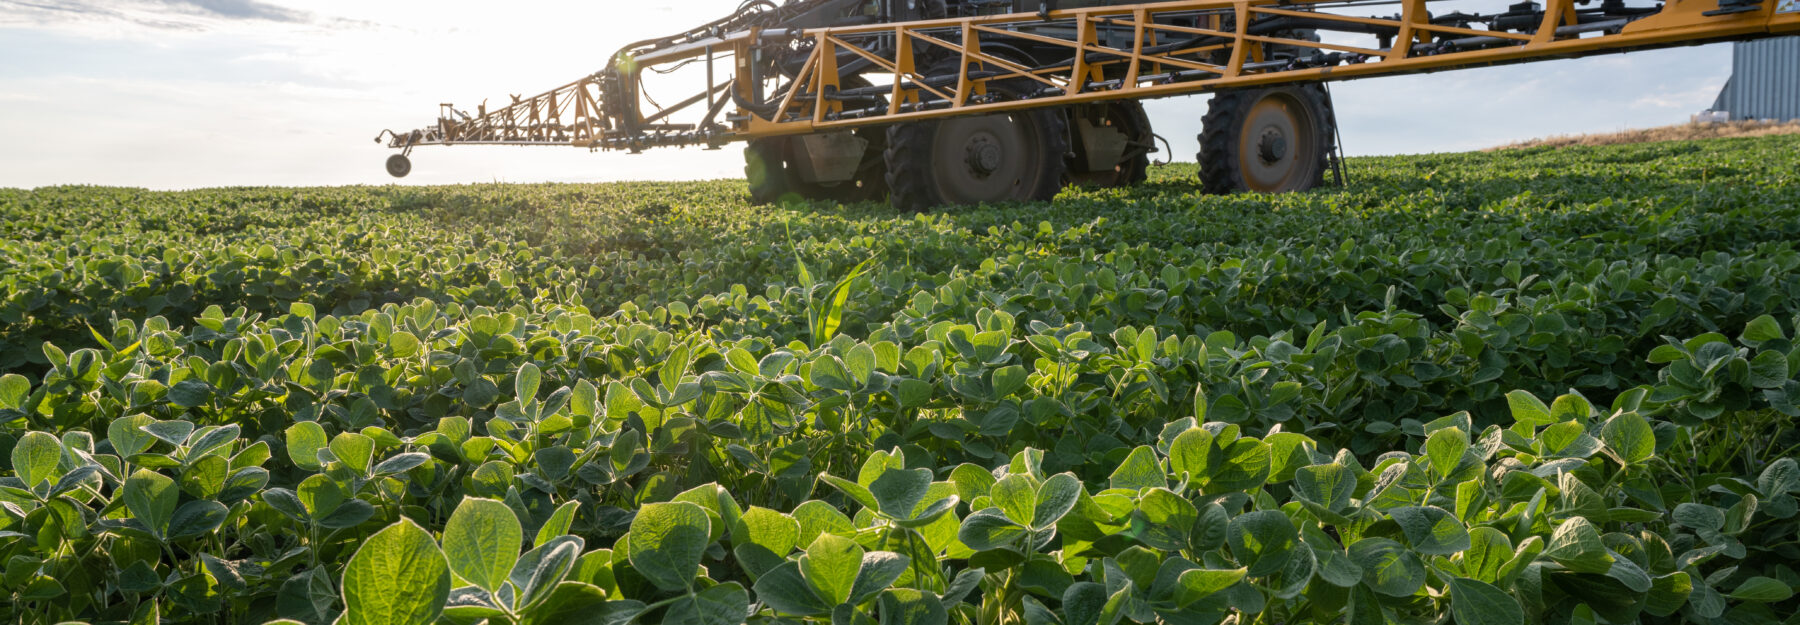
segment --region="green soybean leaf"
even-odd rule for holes
[[[876,509],[887,516],[899,518],[908,518],[912,510],[925,495],[931,484],[932,472],[928,469],[921,468],[912,470],[887,470],[869,484],[868,491],[876,501]]]
[[[240,425],[231,424],[227,426],[202,428],[194,433],[187,456],[190,460],[194,458],[200,457],[225,447],[237,439],[241,431]]]
[[[1595,527],[1585,517],[1572,517],[1561,524],[1553,533],[1542,554],[1575,572],[1605,574],[1612,568],[1613,559]]]
[[[1766,496],[1772,497],[1791,492],[1800,492],[1800,462],[1792,458],[1782,458],[1769,465],[1759,476],[1756,483],[1758,490]]]
[[[860,568],[856,575],[850,591],[848,603],[859,604],[893,584],[907,569],[911,558],[897,553],[882,551],[873,551],[863,554]]]
[[[450,590],[450,572],[444,556],[428,532],[409,519],[403,519],[364,540],[345,567],[342,589],[346,610],[342,618],[343,625],[423,625],[433,622],[443,610]]]
[[[1396,541],[1389,539],[1376,537],[1362,539],[1350,545],[1348,552],[1350,557],[1364,572],[1364,582],[1371,589],[1380,594],[1397,597],[1406,597],[1415,593],[1425,584],[1427,573],[1424,565],[1417,555]]]
[[[685,491],[675,497],[672,501],[682,501],[695,504],[707,511],[711,530],[708,541],[715,541],[724,537],[725,533],[733,524],[737,523],[742,514],[742,510],[735,500],[724,488],[716,483],[707,483]]]
[[[991,488],[997,481],[990,471],[973,464],[961,464],[951,471],[950,481],[956,486],[958,496],[964,501],[972,501],[977,497],[990,496]]]
[[[1068,513],[1077,503],[1083,491],[1083,487],[1079,479],[1070,473],[1060,473],[1050,476],[1038,489],[1036,495],[1036,505],[1032,515],[1033,519],[1030,525],[1037,528],[1051,527]]]
[[[1653,579],[1652,590],[1646,595],[1645,611],[1655,616],[1665,617],[1673,614],[1688,603],[1688,599],[1694,589],[1689,573],[1678,571]]]
[[[832,534],[821,534],[806,550],[799,560],[800,569],[806,581],[817,595],[831,605],[843,604],[849,601],[853,587],[862,566],[864,553],[863,548],[850,539]]]
[[[194,408],[205,404],[213,395],[213,388],[205,382],[197,379],[187,379],[177,383],[168,389],[167,397],[170,403],[181,408]]]
[[[1471,540],[1466,527],[1451,512],[1432,506],[1395,508],[1388,513],[1400,527],[1415,551],[1424,555],[1451,555],[1470,548]]]
[[[1446,478],[1460,463],[1464,454],[1471,447],[1467,433],[1458,428],[1446,428],[1432,432],[1425,444],[1425,454],[1429,460],[1431,472],[1439,480]]]
[[[305,479],[298,485],[296,493],[310,515],[314,518],[322,518],[329,515],[337,509],[348,497],[338,485],[325,475],[313,475]]]
[[[949,621],[948,613],[937,597],[914,589],[906,588],[895,588],[884,591],[878,602],[879,622],[883,625],[947,625]]]
[[[1769,577],[1757,576],[1746,580],[1727,596],[1733,599],[1763,603],[1778,603],[1791,598],[1794,594],[1793,589],[1786,583]]]
[[[1032,526],[1035,515],[1037,489],[1030,477],[1016,474],[1007,476],[997,481],[990,490],[990,500],[1013,522],[1027,527]]]
[[[334,455],[347,466],[359,473],[366,474],[371,466],[375,446],[374,439],[358,433],[348,432],[343,432],[334,437],[329,444],[329,448]]]
[[[939,599],[945,608],[949,609],[963,602],[964,598],[977,587],[986,574],[985,569],[978,567],[962,570],[946,587]]]
[[[1065,625],[1095,625],[1101,623],[1101,616],[1107,605],[1109,597],[1106,586],[1091,582],[1079,582],[1070,586],[1063,594],[1063,613]]]
[[[867,488],[858,483],[834,476],[826,474],[819,477],[842,492],[847,496],[871,511],[880,511],[880,504],[874,494]]]
[[[1265,437],[1264,441],[1271,450],[1270,474],[1269,481],[1278,483],[1291,481],[1298,469],[1312,463],[1312,451],[1316,448],[1316,442],[1304,435],[1291,432],[1279,432]]]
[[[1205,483],[1209,492],[1254,490],[1265,484],[1271,475],[1272,449],[1267,443],[1253,438],[1240,438],[1221,448],[1215,447],[1209,457],[1209,465]]]
[[[148,450],[155,444],[156,439],[140,428],[156,421],[147,415],[133,415],[114,420],[108,427],[108,440],[112,445],[116,454],[123,458],[130,458]]]
[[[23,481],[26,489],[35,489],[40,483],[54,481],[58,476],[57,468],[63,457],[64,447],[57,437],[48,433],[33,431],[22,436],[12,449],[11,456],[12,466],[17,477]]]
[[[1294,551],[1299,537],[1297,529],[1285,514],[1277,510],[1263,510],[1244,514],[1232,519],[1227,532],[1227,542],[1235,559],[1247,567],[1248,575],[1255,577],[1262,577],[1281,571]]]
[[[738,525],[732,528],[731,536],[734,543],[758,545],[775,555],[784,557],[797,546],[800,534],[800,523],[790,516],[767,508],[752,506],[740,517]]]
[[[1004,398],[1012,396],[1015,392],[1026,384],[1028,376],[1024,367],[1019,365],[1011,365],[994,370],[992,376],[992,385],[995,398]]]
[[[1529,392],[1521,390],[1514,390],[1506,395],[1513,419],[1519,423],[1534,427],[1553,424],[1557,421],[1552,418],[1550,408]]]
[[[1496,583],[1499,579],[1501,568],[1516,555],[1509,537],[1496,529],[1484,526],[1469,529],[1469,534],[1471,541],[1470,547],[1463,552],[1463,562],[1464,572],[1473,579],[1491,584]]]
[[[806,617],[829,613],[833,607],[814,593],[801,572],[799,562],[787,561],[760,577],[752,587],[758,600],[772,608],[779,614]]]
[[[422,465],[430,460],[429,454],[421,452],[407,452],[390,457],[375,465],[371,473],[375,476],[381,476],[392,475],[408,471]]]
[[[1210,454],[1213,446],[1213,435],[1205,429],[1192,428],[1180,433],[1170,445],[1169,454],[1170,471],[1178,477],[1185,473],[1190,480],[1198,480],[1207,475]]]
[[[856,526],[851,519],[826,502],[815,500],[809,500],[796,507],[792,515],[801,526],[800,539],[794,544],[799,545],[811,544],[821,533],[831,533],[843,535],[853,534],[856,530]]]
[[[1167,486],[1166,476],[1159,464],[1153,447],[1146,445],[1135,448],[1112,474],[1109,479],[1111,487],[1135,490],[1145,488]]]
[[[167,537],[167,532],[178,502],[179,493],[174,480],[148,469],[140,469],[128,478],[122,488],[126,506],[136,520],[154,535],[160,538]]]
[[[515,380],[515,396],[522,405],[529,406],[534,403],[541,382],[542,372],[535,363],[525,363],[517,373]]]
[[[1316,525],[1308,523],[1302,527],[1302,542],[1313,554],[1320,578],[1334,586],[1348,588],[1361,582],[1364,572],[1348,555],[1345,549]]]
[[[324,518],[317,519],[317,523],[321,528],[330,529],[343,529],[357,526],[371,518],[375,511],[373,505],[360,499],[349,499]]]
[[[27,378],[17,374],[10,373],[0,376],[0,410],[18,410],[22,409],[30,392],[31,384]]]
[[[1771,315],[1762,315],[1748,323],[1740,338],[1745,343],[1756,347],[1763,342],[1785,338],[1785,334],[1777,321]]]
[[[49,497],[54,497],[68,493],[85,484],[93,484],[98,487],[95,478],[103,473],[103,465],[95,464],[87,464],[65,473],[60,476],[49,491]]]
[[[706,589],[689,597],[678,599],[669,608],[664,618],[664,622],[698,625],[739,625],[745,622],[749,606],[749,595],[741,585],[735,582],[726,582]]]
[[[622,625],[643,611],[644,605],[634,601],[607,601],[607,591],[595,585],[573,581],[566,581],[557,585],[539,605],[528,611],[521,625]],[[446,609],[446,617],[455,618],[456,608]],[[497,610],[498,614],[489,615],[489,619],[505,614]],[[453,596],[452,604],[458,599]]]
[[[283,582],[276,598],[276,613],[298,620],[296,622],[312,623],[329,622],[338,613],[333,608],[340,598],[331,572],[323,568],[316,568],[289,578]]]
[[[1012,544],[1027,533],[1027,528],[1010,520],[1000,508],[994,507],[976,511],[962,521],[957,534],[958,539],[972,549],[979,551],[989,550]]]
[[[1204,384],[1196,385],[1194,397],[1193,411],[1192,415],[1196,423],[1207,423],[1208,401]]]
[[[519,556],[522,540],[522,529],[517,516],[505,503],[492,499],[465,497],[452,514],[445,526],[442,540],[443,552],[451,571],[461,578],[491,593],[497,592],[507,579]]]
[[[1467,578],[1456,577],[1449,580],[1451,608],[1458,625],[1522,625],[1525,621],[1524,609],[1512,595],[1488,583]]]
[[[261,492],[261,498],[273,508],[292,519],[299,522],[309,522],[311,516],[306,510],[305,505],[295,492],[288,489],[278,488],[272,488]]]
[[[1608,420],[1604,425],[1601,432],[1601,439],[1610,450],[1626,465],[1634,464],[1648,459],[1654,455],[1655,445],[1655,434],[1644,418],[1634,413],[1621,413]]]
[[[1593,412],[1591,403],[1579,395],[1571,393],[1557,397],[1551,404],[1551,417],[1554,421],[1561,422],[1573,421],[1585,424]]]
[[[1195,602],[1231,587],[1246,577],[1248,570],[1244,568],[1223,570],[1193,569],[1181,573],[1178,580],[1179,585],[1176,591],[1176,602],[1179,607],[1185,607]]]
[[[183,445],[195,429],[195,425],[191,422],[179,420],[171,420],[169,421],[157,421],[143,426],[142,430],[156,438],[176,446]]]
[[[1697,503],[1688,502],[1677,505],[1672,515],[1673,520],[1685,527],[1706,532],[1715,532],[1720,530],[1724,527],[1726,519],[1724,513],[1715,507]]]
[[[645,504],[631,523],[628,556],[633,568],[658,587],[668,591],[687,590],[697,574],[700,561],[708,544],[711,529],[706,510],[695,504],[683,502]]]
[[[546,600],[574,567],[580,557],[584,542],[581,538],[574,536],[559,536],[528,551],[519,557],[508,577],[508,581],[517,592],[516,607],[527,609]]]
[[[568,534],[580,507],[580,502],[571,500],[566,502],[555,510],[540,528],[532,544],[537,545],[542,545],[559,536]]]
[[[170,517],[167,534],[171,541],[202,536],[212,533],[224,523],[228,515],[228,510],[224,505],[215,501],[203,500],[195,500],[181,504]]]
[[[1144,492],[1131,516],[1132,535],[1144,544],[1169,552],[1176,552],[1186,548],[1189,537],[1199,517],[1199,511],[1190,501],[1164,488],[1154,488]]]
[[[286,444],[290,460],[298,467],[307,471],[318,471],[323,467],[318,459],[318,451],[327,447],[328,441],[326,433],[320,423],[309,421],[300,421],[286,429]]]
[[[1348,468],[1340,464],[1328,464],[1302,467],[1295,472],[1295,492],[1300,496],[1333,511],[1341,510],[1349,504],[1357,485],[1357,480]]]

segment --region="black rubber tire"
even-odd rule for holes
[[[1203,130],[1199,137],[1199,176],[1204,190],[1209,193],[1221,194],[1246,191],[1282,192],[1305,191],[1322,185],[1335,146],[1335,118],[1322,85],[1304,84],[1219,92],[1213,96],[1203,122]],[[1258,189],[1246,171],[1247,159],[1256,156],[1243,154],[1241,137],[1250,130],[1248,117],[1258,103],[1271,98],[1281,98],[1296,105],[1310,117],[1313,137],[1298,148],[1311,153],[1294,155],[1293,166],[1303,167],[1278,186]]]
[[[849,203],[879,200],[887,194],[887,184],[885,179],[884,150],[887,139],[883,129],[856,130],[856,136],[869,142],[855,178],[847,182],[831,184],[808,183],[801,179],[793,165],[804,145],[798,137],[774,137],[752,140],[745,147],[745,173],[753,205],[764,205],[791,198]]]
[[[1131,100],[1127,108],[1132,124],[1141,131],[1134,134],[1130,149],[1136,152],[1135,156],[1127,159],[1121,164],[1120,175],[1116,182],[1117,186],[1131,186],[1141,184],[1147,181],[1151,160],[1149,155],[1155,148],[1156,139],[1151,121],[1141,102]]]
[[[385,161],[385,169],[393,178],[404,178],[410,173],[411,165],[409,158],[401,154],[393,154]]]
[[[885,157],[887,186],[892,206],[902,211],[919,212],[938,206],[977,203],[981,201],[1044,201],[1053,199],[1067,181],[1068,125],[1065,109],[1055,108],[1008,112],[1014,121],[1028,124],[1040,147],[1032,153],[1027,168],[1039,174],[1034,181],[1003,197],[978,200],[948,195],[932,173],[932,151],[944,131],[954,119],[897,124],[888,128]],[[996,85],[1002,90],[1011,85]]]
[[[867,140],[867,147],[859,165],[855,178],[849,186],[837,190],[837,199],[846,202],[878,201],[886,198],[889,192],[886,176],[885,153],[888,140],[888,133],[885,127],[855,129],[855,136]]]
[[[748,183],[751,205],[765,205],[775,203],[791,196],[807,199],[816,196],[816,192],[798,178],[788,165],[789,137],[772,137],[751,140],[744,149],[745,161],[745,175]]]
[[[753,205],[767,205],[787,198],[833,201],[847,203],[879,200],[887,195],[884,154],[888,133],[880,127],[853,130],[855,136],[868,142],[854,179],[845,183],[826,184],[808,183],[800,178],[792,163],[802,156],[803,144],[798,137],[773,137],[749,141],[745,149],[745,172]],[[867,81],[857,75],[847,79],[846,89],[868,85]]]
[[[1103,103],[1091,106],[1109,107],[1108,116],[1121,126],[1130,144],[1127,148],[1127,157],[1110,171],[1086,172],[1086,165],[1079,156],[1074,156],[1068,165],[1070,178],[1074,183],[1104,187],[1121,187],[1137,185],[1146,181],[1150,162],[1149,154],[1154,147],[1155,136],[1148,116],[1141,102],[1128,100]]]

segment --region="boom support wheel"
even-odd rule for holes
[[[386,160],[385,167],[386,171],[394,178],[404,178],[409,174],[412,166],[408,157],[403,154],[393,154]]]
[[[1222,92],[1212,97],[1200,137],[1200,180],[1208,193],[1305,191],[1321,185],[1333,151],[1335,120],[1322,85],[1306,84]]]

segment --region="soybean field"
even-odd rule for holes
[[[883,203],[749,205],[744,182],[217,189],[171,192],[81,186],[0,191],[0,609],[7,623],[452,624],[1345,625],[1800,624],[1800,348],[1800,136],[1350,159],[1350,185],[1290,195],[1201,195],[1192,165],[1161,167],[1136,189],[1066,189],[1054,202],[898,213]]]

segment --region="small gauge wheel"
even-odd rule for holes
[[[411,172],[411,164],[409,158],[402,154],[393,154],[386,161],[386,171],[392,176],[396,178],[404,178]]]

